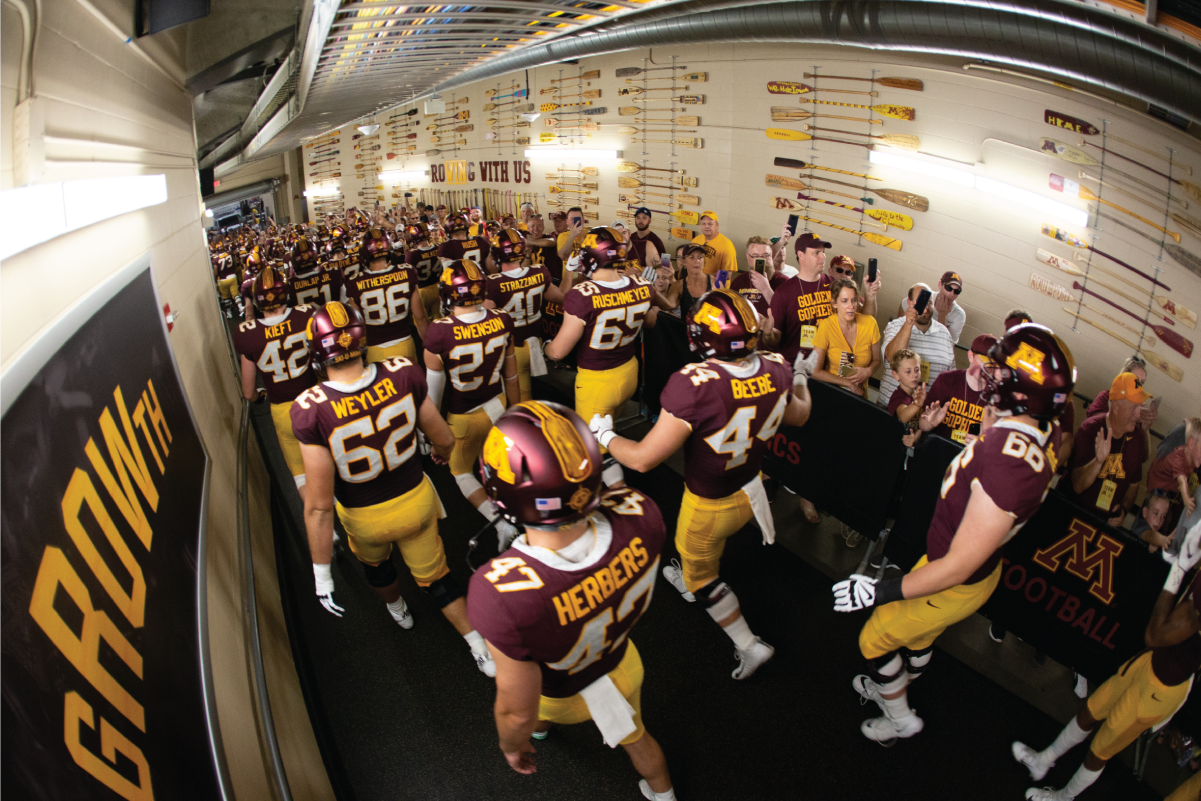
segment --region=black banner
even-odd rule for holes
[[[1099,683],[1107,678],[1125,661],[1143,649],[1145,628],[1169,567],[1158,554],[1149,554],[1146,545],[1129,533],[1109,527],[1106,522],[1052,489],[1036,514],[1004,547],[1001,584],[980,612],[1057,661]],[[908,569],[925,550],[927,532],[939,494],[946,467],[962,448],[957,443],[931,436],[910,463],[905,499],[889,540],[888,555]]]
[[[201,645],[203,630],[201,551],[207,458],[177,378],[146,256],[97,289],[39,341],[4,377],[2,524],[3,700],[3,792],[20,799],[214,799],[223,797],[213,743]]]

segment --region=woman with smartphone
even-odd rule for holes
[[[843,278],[834,282],[830,288],[835,312],[819,324],[814,341],[814,348],[819,366],[812,377],[827,383],[837,384],[860,396],[865,394],[866,382],[882,363],[881,348],[881,333],[874,317],[859,312],[859,290],[855,281]]]

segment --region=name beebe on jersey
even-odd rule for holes
[[[457,340],[474,339],[502,331],[504,328],[504,322],[502,317],[495,317],[478,323],[462,326],[456,326],[454,329],[454,338]]]
[[[650,560],[649,553],[642,545],[643,539],[635,536],[613,559],[569,589],[552,598],[561,627],[584,617],[632,579]]]
[[[731,379],[731,384],[734,399],[742,399],[760,397],[776,392],[776,389],[772,383],[770,375],[766,373],[749,379]]]
[[[651,298],[651,289],[649,285],[643,285],[621,292],[593,295],[592,302],[594,308],[605,308],[632,304],[638,301],[645,301]]]

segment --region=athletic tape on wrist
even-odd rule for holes
[[[1179,593],[1181,587],[1187,571],[1186,571],[1178,564],[1173,563],[1163,587],[1164,591],[1168,591],[1174,595]]]

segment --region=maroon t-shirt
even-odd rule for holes
[[[1107,414],[1100,414],[1088,418],[1080,427],[1076,434],[1067,475],[1059,487],[1083,507],[1095,510],[1107,517],[1112,515],[1122,502],[1129,486],[1138,484],[1142,478],[1142,466],[1148,457],[1146,439],[1142,432],[1137,428],[1125,436],[1112,442],[1110,454],[1093,483],[1081,493],[1074,492],[1071,482],[1072,472],[1093,460],[1096,454],[1096,438],[1099,431],[1108,431]],[[1103,491],[1108,496],[1109,502],[1098,505]],[[1111,482],[1113,486],[1107,486],[1106,482]]]
[[[1182,684],[1201,669],[1201,633],[1196,633],[1177,645],[1152,649],[1152,669],[1157,679],[1166,686],[1171,687]],[[1201,613],[1201,573],[1198,573],[1179,597],[1178,603],[1190,603]]]
[[[433,322],[428,328],[424,342],[424,349],[440,356],[449,379],[444,398],[445,413],[465,414],[504,392],[503,368],[506,349],[513,340],[513,322],[511,317],[502,311],[480,308],[485,315],[480,321],[468,323],[452,315]]]
[[[655,502],[631,488],[606,492],[602,505],[591,517],[598,538],[590,554],[578,563],[567,562],[551,551],[515,541],[514,546],[476,571],[469,585],[467,604],[470,623],[488,642],[513,660],[539,662],[542,674],[541,695],[553,698],[570,697],[616,668],[625,655],[630,631],[651,603],[667,529]]]
[[[407,265],[390,265],[380,273],[363,269],[358,276],[347,281],[347,295],[362,312],[367,326],[368,345],[377,345],[403,339],[411,335],[412,329],[411,307],[417,291],[416,272]]]
[[[691,425],[691,433],[685,445],[685,484],[694,495],[710,499],[724,498],[738,491],[758,474],[768,445],[782,421],[785,409],[792,395],[792,370],[777,354],[759,353],[756,369],[745,378],[735,376],[721,366],[706,362],[687,365],[669,378],[661,396],[662,409]]]
[[[812,341],[819,323],[833,313],[830,287],[833,282],[828,274],[823,273],[813,282],[803,281],[797,276],[788,279],[774,292],[770,306],[775,325],[781,332],[781,339],[776,349],[790,365],[794,363],[797,355],[802,352],[807,355],[812,349]]]
[[[1094,399],[1087,408],[1085,413],[1086,419],[1098,414],[1103,414],[1108,413],[1110,392],[1109,390],[1102,390]]]
[[[406,264],[416,271],[418,286],[422,288],[438,283],[441,272],[441,264],[437,249],[420,250],[412,247],[407,253],[405,257]]]
[[[651,308],[652,286],[640,277],[627,277],[620,288],[605,287],[593,280],[585,281],[573,287],[567,294],[564,301],[564,312],[584,320],[585,328],[576,350],[579,368],[597,371],[611,369],[625,364],[635,357],[637,350],[637,337],[642,327],[644,314]]]
[[[306,389],[314,385],[316,377],[310,366],[306,329],[309,320],[316,308],[308,306],[298,306],[288,310],[279,321],[272,315],[273,325],[265,325],[262,319],[240,323],[234,337],[235,351],[254,363],[262,378],[269,402],[275,404],[289,402]]]
[[[1179,492],[1178,477],[1183,476],[1188,477],[1195,469],[1188,458],[1185,445],[1175,449],[1164,458],[1153,461],[1147,475],[1147,490],[1154,490],[1158,489],[1170,492]]]
[[[769,280],[769,287],[775,292],[792,277],[780,272],[773,272],[773,273]]]
[[[1003,419],[991,427],[956,457],[947,469],[933,519],[927,537],[927,554],[930,562],[945,556],[965,514],[973,489],[977,484],[999,508],[1013,516],[1013,525],[1005,537],[1006,542],[1032,517],[1042,503],[1054,472],[1054,459],[1048,457],[1048,452],[1058,449],[1060,430],[1056,423],[1039,431],[1027,425]],[[988,576],[1001,558],[999,548],[963,584],[973,584]]]
[[[967,384],[967,370],[952,370],[941,373],[927,393],[926,408],[937,402],[949,408],[942,422],[931,432],[963,444],[971,424],[981,422],[985,405],[981,400],[982,391],[974,390]]]
[[[640,265],[645,265],[647,246],[648,243],[653,243],[657,251],[660,256],[668,252],[662,240],[653,232],[648,229],[645,233],[641,235],[633,228],[630,237],[632,249],[637,253],[637,260]]]
[[[333,456],[336,466],[334,493],[338,502],[347,507],[365,507],[391,500],[417,487],[423,478],[422,465],[416,446],[416,428],[419,410],[427,394],[424,372],[407,358],[395,358],[367,366],[363,378],[351,385],[323,382],[312,387],[297,397],[291,408],[293,431],[299,442],[327,448]]]
[[[754,283],[750,272],[740,271],[732,274],[728,287],[747,300],[756,310],[761,317],[766,317],[769,309],[769,304],[763,293]]]
[[[312,304],[319,308],[329,302],[342,299],[342,294],[344,279],[342,272],[338,268],[323,267],[307,276],[294,276],[292,280],[292,286],[298,304]]]
[[[523,275],[516,277],[507,276],[502,273],[488,276],[487,281],[486,298],[494,303],[497,308],[507,312],[513,318],[515,346],[522,346],[529,337],[540,337],[542,333],[542,310],[546,288],[550,283],[550,273],[543,267],[529,267],[524,269]]]
[[[559,257],[556,244],[546,246],[534,246],[528,249],[532,266],[544,266],[548,271],[552,280],[556,285],[560,283],[563,277],[564,261]],[[547,237],[553,240],[557,236],[553,232]]]
[[[899,407],[912,405],[914,401],[913,397],[903,389],[905,388],[898,385],[891,395],[887,408],[889,415],[896,417]]]
[[[444,261],[456,261],[466,259],[475,262],[482,270],[485,268],[486,258],[490,251],[490,244],[487,238],[482,236],[469,237],[464,240],[451,239],[440,245],[437,251],[438,256]]]

